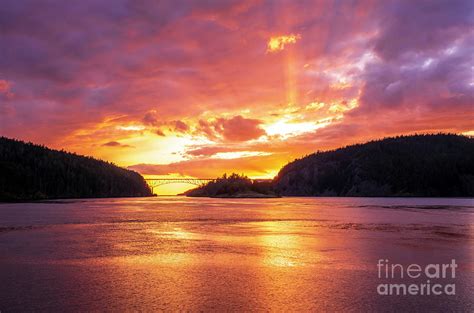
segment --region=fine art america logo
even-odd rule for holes
[[[377,294],[382,295],[455,295],[455,284],[448,280],[455,279],[457,266],[456,261],[452,258],[451,263],[443,264],[428,264],[424,266],[417,264],[412,264],[406,265],[390,263],[388,259],[379,259],[377,264],[378,272],[378,278],[385,281],[377,286]],[[404,283],[394,283],[402,279]],[[413,280],[412,282],[406,283],[407,280]],[[422,283],[418,283],[421,279]]]

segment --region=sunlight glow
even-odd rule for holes
[[[103,158],[110,158],[116,160],[126,166],[140,163],[159,164],[164,164],[186,160],[184,156],[187,147],[189,146],[208,143],[206,141],[190,136],[169,136],[157,138],[157,136],[145,134],[146,135],[131,138],[126,142],[129,144],[138,147],[133,154],[124,154],[116,150],[108,152],[113,154],[109,156],[104,155]]]
[[[293,267],[302,265],[299,238],[291,233],[291,227],[283,223],[270,221],[272,222],[268,222],[258,223],[258,225],[261,229],[264,235],[258,237],[258,243],[263,247],[264,255],[263,264],[272,267]]]
[[[306,110],[318,110],[324,107],[325,105],[325,103],[324,102],[320,102],[314,101],[316,102],[312,102],[305,106]]]
[[[349,103],[345,104],[342,103],[338,104],[334,104],[329,107],[329,111],[332,113],[342,113],[353,109],[357,107],[358,105],[357,99],[352,99]]]
[[[287,119],[282,119],[272,124],[263,126],[267,134],[271,136],[276,135],[286,138],[298,135],[316,130],[316,129],[324,127],[330,124],[330,121],[325,121],[320,123],[308,122],[291,122]]]
[[[284,50],[286,44],[295,44],[297,40],[301,38],[301,34],[291,34],[289,35],[285,35],[273,37],[270,38],[267,45],[267,53],[270,52],[270,53],[279,51]]]
[[[117,126],[117,129],[127,131],[140,131],[145,129],[145,126],[141,125],[131,125],[127,126]]]
[[[270,155],[272,153],[257,151],[241,151],[237,152],[222,152],[216,153],[213,157],[213,158],[224,159],[236,159],[245,157],[258,156]]]

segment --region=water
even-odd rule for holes
[[[292,198],[270,199],[215,199],[172,197],[129,199],[95,199],[79,201],[58,201],[43,203],[0,204],[0,311],[128,311],[133,310],[250,311],[474,311],[474,208],[473,199]],[[454,258],[458,265],[455,278],[431,279],[432,283],[455,283],[455,295],[382,296],[377,293],[377,286],[382,282],[420,282],[407,278],[388,281],[378,278],[377,261],[383,259],[406,266],[413,263],[423,266],[432,263],[449,263]]]

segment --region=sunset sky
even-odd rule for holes
[[[388,136],[418,132],[448,132],[473,134],[474,56],[473,1],[161,1],[87,0],[77,1],[3,0],[0,7],[0,135],[16,138],[99,158],[133,169],[145,175],[212,177],[233,171],[255,177],[273,177],[285,163],[310,153]]]

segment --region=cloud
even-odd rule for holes
[[[164,132],[162,130],[158,129],[157,130],[156,128],[155,133],[159,136],[165,137],[166,136]]]
[[[279,51],[284,50],[286,45],[291,44],[295,44],[297,40],[301,38],[301,34],[290,34],[288,35],[284,35],[272,37],[269,40],[267,44],[267,52],[275,52]]]
[[[0,93],[6,93],[10,91],[10,87],[11,87],[9,82],[5,80],[0,80]]]
[[[186,154],[190,156],[197,157],[209,157],[221,152],[231,152],[236,151],[235,148],[231,148],[226,146],[218,146],[212,145],[214,146],[206,146],[197,148],[193,148],[189,150],[186,151]]]
[[[219,118],[209,121],[199,120],[198,132],[203,133],[211,139],[220,139],[226,141],[236,142],[245,141],[256,139],[266,134],[264,130],[261,128],[262,120],[245,118],[240,115],[238,115],[231,118]]]
[[[127,167],[146,175],[161,175],[178,174],[188,176],[205,178],[210,177],[212,178],[220,176],[224,173],[237,172],[242,173],[246,173],[251,176],[256,177],[272,177],[276,174],[273,164],[283,165],[285,161],[280,155],[266,155],[262,156],[256,156],[240,157],[236,159],[198,159],[182,161],[168,164],[138,164]]]
[[[183,121],[177,120],[178,121],[174,121],[174,129],[176,132],[183,133],[187,132],[189,130],[189,126],[185,123]]]
[[[158,124],[158,120],[156,114],[156,112],[147,112],[143,118],[142,120],[145,125],[155,126]]]
[[[406,18],[396,15],[385,31],[375,40],[376,48],[381,58],[368,64],[362,76],[364,84],[361,90],[359,107],[349,114],[356,115],[377,114],[382,111],[407,111],[407,115],[415,115],[422,111],[431,115],[441,107],[448,108],[453,111],[469,111],[474,95],[474,86],[472,82],[472,76],[474,35],[466,23],[464,15],[456,5],[435,5],[432,1],[428,5],[432,9],[422,14],[419,2],[410,2],[397,9],[407,14],[419,13],[420,17],[409,23]],[[418,29],[413,36],[401,36],[392,38],[390,42],[393,46],[389,53],[382,48],[388,40],[387,33],[394,35],[395,29],[402,33],[409,26]],[[423,27],[430,36],[431,40],[415,40],[423,31]],[[435,24],[431,19],[440,18]],[[449,125],[452,121],[446,120],[444,124]],[[446,12],[441,14],[440,10],[444,8]],[[449,30],[459,30],[454,34]],[[451,33],[447,37],[445,31]],[[427,30],[432,26],[433,30]],[[443,28],[438,27],[439,23]]]
[[[464,34],[472,33],[472,27],[473,19],[472,14],[466,13],[474,11],[474,5],[472,1],[466,0],[444,1],[435,0],[437,1],[395,1],[381,8],[380,13],[380,19],[383,25],[375,43],[375,51],[385,60],[390,60],[400,58],[409,54],[431,53],[435,53],[440,49],[446,49]]]
[[[121,144],[120,142],[114,141],[110,141],[101,145],[105,147],[109,147],[126,148],[134,148],[133,146],[126,144]]]
[[[9,81],[0,79],[0,99],[4,100],[4,101],[12,99],[14,95],[12,91],[11,90],[11,85]]]

